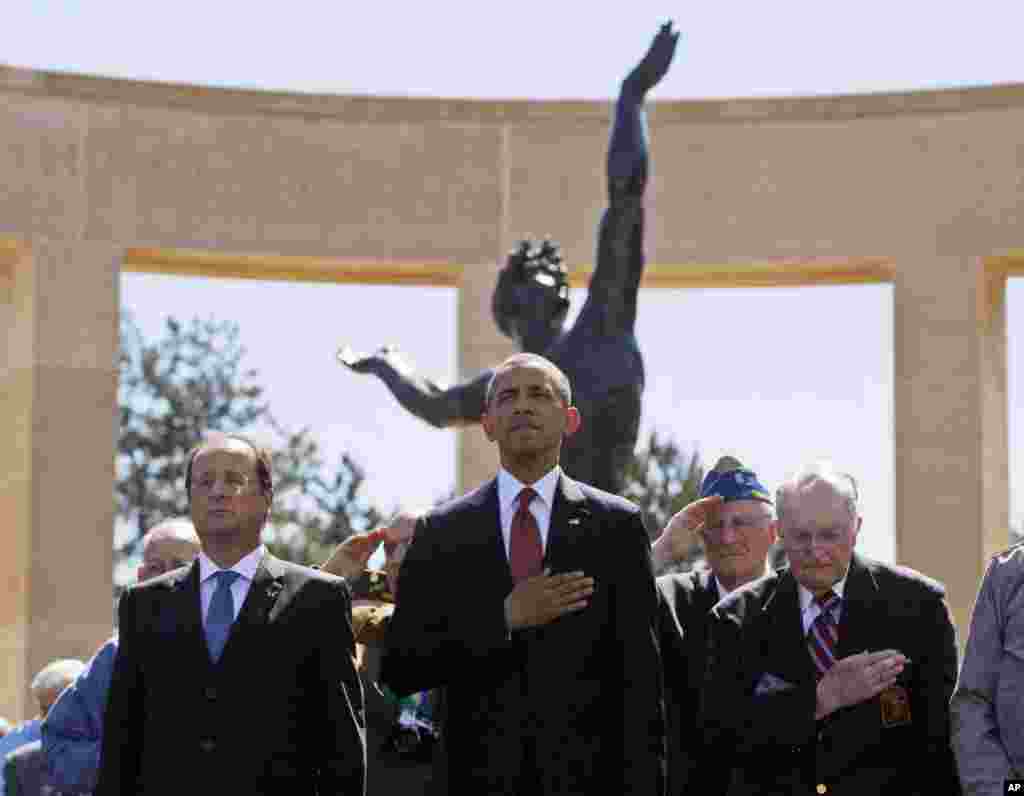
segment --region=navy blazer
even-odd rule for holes
[[[501,532],[496,480],[422,518],[400,572],[401,587],[382,668],[383,680],[398,693],[445,687],[446,713],[443,728],[451,792],[501,794],[664,793],[664,729],[660,663],[656,637],[657,601],[649,554],[649,541],[638,509],[632,503],[561,476],[555,494],[544,564],[555,573],[579,570],[595,578],[597,588],[587,608],[544,626],[508,633],[503,601],[514,588]]]

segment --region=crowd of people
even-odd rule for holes
[[[676,514],[651,546],[637,506],[568,477],[559,464],[561,444],[581,423],[566,376],[544,357],[519,353],[498,366],[487,391],[484,430],[497,447],[502,465],[493,481],[435,509],[398,515],[385,527],[348,537],[319,568],[301,567],[270,555],[260,540],[274,498],[269,452],[241,434],[212,434],[190,453],[184,478],[191,518],[164,522],[147,533],[137,582],[120,598],[118,630],[87,663],[59,659],[31,681],[39,716],[5,730],[0,745],[4,794],[168,794],[180,790],[180,772],[194,772],[199,793],[247,793],[723,794],[1004,793],[1004,783],[1024,774],[1024,725],[1018,709],[1024,685],[1024,546],[995,556],[981,585],[958,682],[957,646],[942,584],[911,569],[876,562],[854,551],[861,525],[855,479],[828,466],[805,467],[770,493],[753,470],[726,456],[704,478],[699,499]],[[704,548],[707,566],[684,574],[662,574],[697,538]],[[776,572],[769,565],[769,551],[778,540],[789,563]],[[383,571],[366,568],[381,542],[387,554]]]

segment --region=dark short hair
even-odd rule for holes
[[[269,449],[256,443],[245,434],[234,432],[217,432],[220,438],[238,441],[248,446],[254,451],[257,464],[257,470],[263,494],[269,498],[273,499],[272,456]],[[187,456],[185,472],[185,486],[187,498],[191,501],[191,486],[192,472],[194,460],[200,451],[209,445],[210,440],[204,439],[193,447]]]
[[[571,385],[569,379],[559,367],[543,356],[531,353],[523,352],[511,356],[506,359],[495,369],[488,382],[485,394],[485,408],[489,408],[494,397],[495,387],[498,377],[506,371],[516,367],[535,367],[548,372],[554,384],[555,389],[563,403],[567,407],[572,405]]]

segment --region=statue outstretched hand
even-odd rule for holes
[[[336,355],[339,362],[355,372],[365,374],[372,374],[377,372],[380,366],[386,363],[390,364],[394,367],[400,363],[401,359],[397,346],[387,345],[381,347],[371,354],[365,354],[357,352],[347,345],[342,345],[338,350]]]
[[[638,93],[642,97],[649,90],[660,82],[667,72],[674,56],[680,32],[671,30],[673,22],[669,21],[662,25],[652,42],[646,54],[626,78],[624,85]]]

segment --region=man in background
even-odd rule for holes
[[[42,749],[51,783],[61,791],[86,795],[94,789],[98,772],[104,713],[114,662],[118,647],[118,638],[115,634],[97,651],[84,670],[56,701],[42,725]],[[173,518],[155,525],[142,539],[142,560],[137,570],[137,579],[141,582],[189,565],[199,553],[200,543],[194,527],[188,518]]]
[[[366,700],[367,748],[367,796],[386,796],[393,793],[411,796],[442,793],[443,761],[439,759],[438,730],[439,690],[420,692],[400,698],[380,682],[380,663],[388,644],[388,630],[399,588],[399,571],[413,537],[417,521],[424,511],[403,511],[394,516],[386,527],[366,533],[354,534],[340,544],[323,569],[346,578],[353,590],[353,629],[357,644],[360,671]],[[383,570],[366,568],[382,540],[384,553]]]
[[[1024,545],[1018,544],[992,558],[982,582],[974,608],[962,667],[951,703],[953,746],[964,791],[971,796],[1004,794],[1004,780],[1024,777],[1024,615]]]
[[[48,713],[62,691],[80,674],[85,665],[80,661],[73,659],[61,659],[52,662],[39,671],[32,681],[31,690],[38,706],[37,716],[16,726],[0,740],[0,764],[4,761],[7,755],[21,747],[40,740],[41,736],[41,726]],[[0,792],[3,792],[5,774],[0,766]]]
[[[752,470],[744,468],[736,458],[723,457],[702,481],[699,499],[676,514],[653,546],[655,566],[689,550],[695,537],[701,541],[708,567],[657,577],[660,604],[659,633],[664,670],[670,795],[677,796],[685,792],[703,740],[697,718],[706,665],[707,634],[712,607],[732,591],[769,573],[767,556],[776,539],[777,526],[771,497]]]

